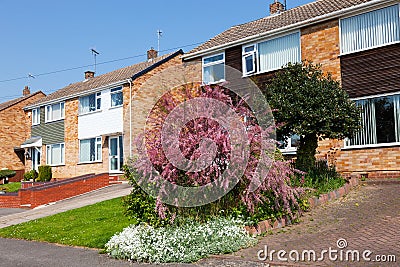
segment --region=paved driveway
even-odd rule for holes
[[[256,247],[243,250],[232,255],[211,257],[192,265],[184,265],[170,264],[164,266],[218,266],[247,267],[278,266],[399,266],[400,256],[400,184],[372,186],[364,186],[357,190],[352,192],[345,198],[316,209],[302,218],[301,224],[289,227],[262,238]],[[0,254],[0,266],[133,266],[154,266],[147,264],[130,263],[123,261],[117,261],[109,258],[105,255],[99,255],[98,251],[79,248],[64,247],[43,243],[14,240],[0,239],[0,246],[3,250]],[[324,249],[332,248],[338,250],[337,240],[342,238],[346,240],[348,246],[341,251],[354,250],[362,251],[367,250],[372,250],[371,258],[377,255],[396,255],[397,263],[360,262],[330,261],[327,256],[323,262],[317,261],[295,263],[282,262],[278,261],[276,253],[274,255],[274,263],[258,260],[257,254],[267,246],[270,251],[283,249],[288,252],[293,249],[301,252],[305,250],[313,250],[319,253]],[[259,256],[264,257],[263,252]]]

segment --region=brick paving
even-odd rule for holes
[[[221,257],[215,257],[199,262],[198,265],[205,266],[399,266],[400,258],[400,183],[375,185],[371,184],[362,186],[343,198],[316,209],[301,218],[301,224],[292,226],[276,231],[271,235],[261,238],[259,244],[255,247],[242,250],[234,254]],[[368,250],[372,251],[370,258],[374,259],[376,255],[395,255],[398,263],[366,262],[361,259],[360,262],[338,261],[330,261],[327,253],[323,262],[312,261],[288,262],[277,261],[277,253],[275,253],[273,262],[258,260],[257,253],[268,245],[268,251],[274,250],[278,251],[282,249],[288,253],[292,250],[298,250],[300,254],[304,250],[315,250],[318,258],[322,250],[331,248],[338,250],[337,243],[338,239],[345,239],[348,245],[343,251],[345,260],[347,250],[360,250],[360,259],[363,251]]]

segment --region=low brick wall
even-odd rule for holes
[[[349,193],[351,189],[352,189],[360,184],[358,177],[352,177],[344,186],[334,191],[324,194],[323,194],[318,197],[309,198],[308,200],[310,208],[314,208],[318,206],[322,205],[334,200],[342,197]],[[259,222],[257,226],[246,226],[245,228],[248,233],[254,236],[259,235],[265,233],[270,230],[279,229],[291,224],[291,222],[285,218],[281,218],[274,221],[270,220]]]
[[[21,189],[16,193],[0,195],[0,208],[22,208],[20,207],[34,208],[38,206],[61,200],[86,193],[109,185],[109,177],[108,173],[95,175],[91,174],[77,177],[60,181],[50,182],[33,187]]]

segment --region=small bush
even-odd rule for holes
[[[44,166],[39,166],[39,170],[38,181],[41,182],[47,182],[51,180],[52,178],[52,173],[51,166],[47,165],[42,165]]]
[[[245,230],[243,221],[234,219],[217,218],[204,223],[189,221],[182,225],[178,226],[170,226],[158,228],[143,224],[127,227],[120,233],[113,236],[105,246],[107,251],[112,257],[120,259],[126,259],[144,262],[167,263],[167,262],[186,263],[194,262],[213,254],[231,253],[243,248],[251,246],[257,243],[256,239],[251,237]]]
[[[6,170],[0,170],[0,180],[7,178],[11,178],[15,176],[16,175],[16,171],[12,170],[4,169]]]
[[[36,170],[32,170],[30,171],[25,173],[24,176],[24,181],[28,181],[33,180],[35,182],[38,177],[38,172],[37,174]]]

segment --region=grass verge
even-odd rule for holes
[[[0,229],[0,236],[6,238],[13,238],[48,242],[74,246],[79,246],[102,249],[109,239],[116,233],[121,231],[134,222],[123,215],[123,208],[121,204],[121,198],[117,198],[77,209],[68,211],[51,216],[9,227]]]

